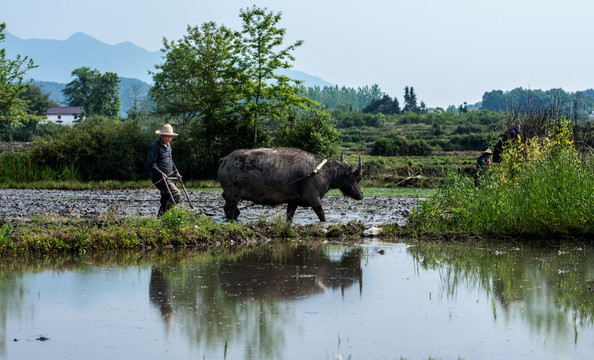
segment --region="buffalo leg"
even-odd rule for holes
[[[294,203],[289,203],[287,209],[286,217],[288,222],[292,221],[292,219],[296,211],[297,207],[298,206]]]
[[[231,201],[227,200],[224,206],[224,211],[227,219],[232,220],[237,220],[239,216],[240,212],[238,208],[237,207],[238,202],[234,201]]]
[[[319,206],[312,206],[313,211],[314,210],[318,217],[321,222],[325,222],[326,220],[324,211],[321,205],[317,205]]]

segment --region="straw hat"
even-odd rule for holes
[[[482,154],[486,154],[491,155],[492,153],[493,152],[489,149],[486,150],[480,153]]]
[[[178,134],[173,132],[173,129],[171,125],[170,124],[166,124],[164,125],[163,125],[162,129],[158,130],[155,131],[156,134],[170,136],[177,136]]]

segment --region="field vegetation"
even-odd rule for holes
[[[480,234],[497,236],[580,237],[592,239],[594,232],[594,162],[590,154],[580,153],[575,146],[572,122],[562,118],[547,119],[537,136],[515,140],[506,144],[501,163],[493,163],[483,176],[473,178],[457,172],[451,172],[436,194],[412,211],[408,228],[415,233],[438,234]],[[532,118],[524,118],[524,124],[529,124]]]

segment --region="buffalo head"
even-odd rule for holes
[[[362,158],[359,154],[359,163],[357,167],[346,162],[345,163],[344,158],[342,152],[340,158],[341,163],[345,166],[345,177],[342,184],[339,188],[343,194],[351,197],[356,200],[360,200],[363,199],[363,193],[360,184],[362,177]]]

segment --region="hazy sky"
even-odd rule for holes
[[[294,69],[305,72],[341,86],[358,87],[377,83],[386,94],[403,101],[404,86],[413,86],[418,99],[424,101],[428,107],[455,105],[480,101],[484,92],[499,89],[506,91],[518,87],[546,90],[559,87],[571,92],[594,87],[594,25],[594,0],[301,0],[297,1],[185,0],[0,0],[0,22],[6,22],[8,32],[20,38],[65,39],[79,30],[109,44],[129,41],[150,51],[160,50],[163,36],[172,41],[182,38],[188,25],[199,25],[210,20],[239,31],[241,24],[238,11],[255,5],[282,14],[281,26],[287,29],[286,41],[305,40],[295,53]]]

